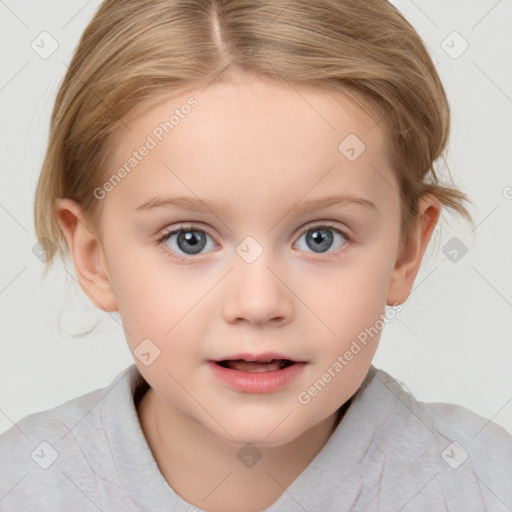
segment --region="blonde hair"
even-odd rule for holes
[[[463,203],[470,200],[458,188],[440,184],[433,165],[446,149],[450,126],[450,111],[446,95],[434,65],[419,35],[394,6],[382,0],[106,0],[98,9],[82,36],[58,92],[52,114],[48,147],[36,191],[34,209],[36,234],[46,253],[45,275],[57,252],[64,258],[67,245],[53,211],[54,198],[67,197],[79,202],[83,212],[97,225],[101,203],[93,193],[108,174],[109,140],[137,108],[171,92],[207,85],[215,80],[229,80],[230,73],[244,72],[297,85],[306,85],[344,93],[386,127],[389,140],[389,154],[399,182],[402,212],[401,233],[404,238],[417,214],[418,200],[425,194],[432,194],[445,206],[474,223]]]

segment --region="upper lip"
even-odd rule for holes
[[[220,357],[211,359],[211,361],[217,362],[229,360],[241,360],[259,362],[275,360],[287,360],[295,362],[302,362],[286,355],[272,352],[264,352],[266,353],[257,354],[243,353],[225,356]]]

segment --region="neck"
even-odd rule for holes
[[[150,388],[136,405],[141,426],[162,475],[175,492],[192,505],[215,512],[254,512],[266,508],[276,501],[322,449],[339,423],[347,406],[343,407],[340,413],[334,413],[290,442],[279,446],[245,448],[246,452],[239,452],[243,445],[230,442],[217,436],[192,419],[184,416],[163,400]],[[261,455],[261,459],[253,463]]]

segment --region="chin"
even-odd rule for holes
[[[229,434],[216,424],[213,431],[210,429],[214,434],[226,441],[238,445],[243,445],[250,443],[259,446],[279,446],[291,442],[302,434],[304,430],[296,425],[289,424],[284,427],[284,422],[280,426],[279,424],[282,419],[270,418],[266,421],[256,417],[252,417],[240,422],[240,418],[236,423],[227,423],[223,424]]]

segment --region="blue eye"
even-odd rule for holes
[[[332,248],[333,244],[337,245],[334,250],[341,248],[349,238],[342,232],[331,225],[319,225],[310,227],[302,233],[298,241],[299,242],[305,234],[305,239],[306,247],[312,250],[312,252],[321,254],[328,251]],[[303,247],[301,250],[305,250]]]
[[[164,243],[180,258],[180,252],[187,256],[192,256],[201,252],[208,244],[208,240],[212,238],[203,230],[191,228],[183,228],[171,231],[162,236],[159,241],[160,243]]]

